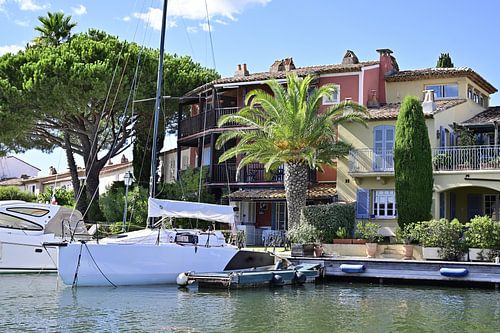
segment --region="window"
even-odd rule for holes
[[[373,209],[372,211],[375,218],[394,218],[397,214],[396,208],[395,191],[393,190],[373,190]]]
[[[499,196],[494,194],[487,194],[489,195],[484,195],[484,214],[490,216],[493,220],[498,221],[500,217],[499,214],[499,207],[500,203]]]
[[[209,147],[205,147],[202,152],[202,165],[207,166],[205,165],[210,165],[211,155],[211,148]]]
[[[456,98],[459,96],[458,89],[458,84],[442,84],[438,85],[426,85],[425,88],[427,90],[433,90],[434,92],[435,99],[439,99]]]
[[[334,85],[335,89],[335,90],[330,97],[323,97],[323,105],[327,105],[338,104],[340,101],[340,85]]]
[[[42,231],[43,227],[35,223],[16,217],[2,213],[0,213],[0,227],[6,228],[26,230],[37,231]]]
[[[30,208],[7,208],[7,211],[36,217],[40,217],[44,216],[49,213],[49,210],[44,209]]]

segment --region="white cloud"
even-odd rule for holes
[[[126,16],[121,19],[126,22],[127,22],[131,20],[131,17],[130,16]]]
[[[24,27],[29,27],[30,24],[29,21],[14,20],[14,23],[19,26]]]
[[[207,23],[200,23],[199,25],[202,30],[208,32],[209,30],[209,27]],[[214,28],[212,27],[210,27],[210,30],[213,31],[214,31]]]
[[[42,10],[48,8],[48,6],[46,5],[40,5],[33,2],[33,0],[16,0],[16,1],[19,5],[20,10],[25,11],[37,11]]]
[[[86,8],[84,5],[81,4],[76,7],[71,7],[72,10],[75,15],[79,16],[83,15],[87,13],[87,9]]]
[[[237,21],[236,16],[240,14],[247,8],[254,5],[259,5],[264,6],[272,0],[207,0],[208,13],[210,17],[217,17],[232,21]],[[205,0],[171,0],[169,3],[168,12],[169,20],[174,23],[169,25],[170,27],[175,26],[175,18],[182,18],[192,20],[206,20],[206,15]],[[156,30],[161,30],[161,22],[162,10],[159,8],[150,8],[146,13],[134,13],[133,16],[146,22]],[[226,25],[227,21],[216,19],[215,22]]]
[[[19,51],[24,49],[24,47],[17,45],[6,45],[4,46],[0,46],[0,56],[9,53],[16,53]]]
[[[187,32],[190,33],[196,33],[198,32],[198,28],[193,26],[188,26],[187,28]]]
[[[134,13],[133,15],[134,17],[142,20],[150,25],[153,29],[157,30],[161,30],[162,10],[158,8],[149,8],[147,12],[145,13]],[[177,27],[176,21],[171,19],[173,18],[168,18],[167,21],[167,28],[173,27]]]

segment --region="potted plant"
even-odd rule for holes
[[[463,233],[464,225],[460,223],[456,218],[451,221],[444,219],[420,222],[415,225],[415,234],[419,242],[422,246],[422,254],[425,259],[432,260],[438,260],[440,259],[456,261],[462,261],[466,259],[467,255],[467,246],[463,238]]]
[[[288,237],[292,245],[292,256],[314,256],[314,249],[318,242],[320,234],[316,227],[309,223],[305,222],[301,222],[296,225],[292,226],[288,231]]]
[[[406,260],[413,260],[413,243],[416,239],[416,234],[415,229],[413,224],[409,224],[401,228],[397,228],[396,233],[396,241],[403,243],[404,254],[403,259]]]
[[[352,239],[348,238],[348,233],[346,228],[344,227],[339,227],[336,232],[336,238],[333,239],[333,243],[336,244],[350,244],[352,243]]]
[[[356,238],[366,239],[367,243],[366,244],[366,249],[367,257],[372,258],[376,256],[377,247],[377,243],[381,240],[382,236],[378,232],[380,225],[372,222],[359,222],[356,226]]]
[[[469,247],[469,259],[472,261],[489,261],[493,259],[494,255],[494,251],[499,249],[500,245],[500,224],[493,222],[489,216],[477,216],[465,225],[467,229],[464,234],[466,242]]]

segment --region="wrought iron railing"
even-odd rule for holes
[[[242,168],[237,176],[236,172],[237,168],[236,163],[223,163],[213,166],[212,176],[209,180],[210,183],[254,183],[277,182],[283,182],[284,176],[284,170],[282,166],[277,170],[273,172],[266,172],[263,165],[259,163],[252,163]]]
[[[213,110],[206,111],[192,117],[187,118],[181,121],[179,128],[179,135],[181,138],[210,129],[216,128],[219,120],[223,115],[232,114],[238,112],[240,108],[236,107],[229,107],[225,108],[217,108]],[[231,127],[237,125],[234,123],[228,123],[223,126],[226,127]]]
[[[493,170],[500,169],[500,146],[453,146],[449,147],[432,148],[432,162],[434,171],[487,170]],[[393,150],[377,150],[367,148],[351,150],[349,157],[349,173],[363,173],[394,172],[394,155]]]

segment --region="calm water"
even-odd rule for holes
[[[380,286],[376,285],[331,283],[293,288],[206,292],[198,291],[195,287],[185,292],[173,287],[80,288],[75,292],[59,283],[55,275],[0,275],[0,332],[7,332],[340,332],[500,332],[500,293],[493,290],[480,290],[428,287]]]

